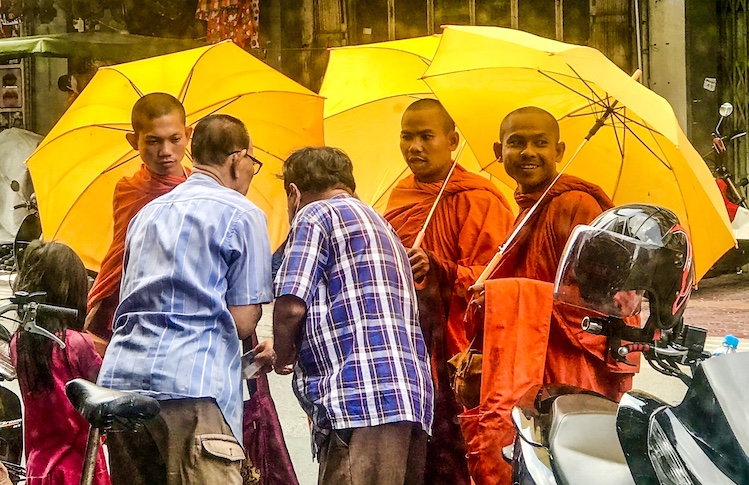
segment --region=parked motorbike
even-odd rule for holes
[[[745,178],[735,182],[727,166],[727,151],[726,142],[735,140],[747,135],[745,131],[738,132],[730,136],[723,136],[720,132],[722,121],[733,113],[733,106],[727,102],[722,104],[719,110],[720,118],[712,134],[712,151],[702,158],[713,158],[713,171],[724,200],[735,236],[738,242],[738,247],[730,250],[711,268],[706,277],[712,277],[724,274],[741,272],[741,267],[749,263],[749,207],[741,189],[749,184],[749,180]]]
[[[32,193],[23,203],[14,206],[14,210],[24,209],[27,213],[22,222],[11,246],[4,251],[0,247],[0,270],[13,271],[18,268],[22,260],[25,249],[32,241],[40,238],[42,233],[41,223],[38,210],[35,194]],[[11,183],[11,189],[15,192],[20,192],[20,184],[14,180]]]
[[[692,485],[749,484],[749,414],[745,408],[749,393],[749,353],[736,353],[711,357],[705,350],[707,330],[683,323],[683,314],[693,280],[691,244],[675,216],[665,209],[631,204],[607,211],[589,226],[577,226],[567,245],[555,283],[555,300],[591,312],[580,322],[585,332],[606,337],[611,357],[621,361],[632,352],[640,352],[657,372],[682,380],[689,388],[682,402],[674,406],[643,391],[630,391],[617,403],[596,393],[568,386],[541,386],[530,389],[512,410],[512,419],[517,433],[514,443],[503,450],[503,457],[512,464],[515,485],[587,484],[630,485]],[[643,327],[629,326],[623,319],[638,313],[643,296],[649,301],[648,318]]]

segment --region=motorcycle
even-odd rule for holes
[[[0,258],[0,269],[8,271],[16,271],[22,260],[25,249],[32,241],[40,238],[42,234],[41,223],[37,205],[36,197],[33,192],[30,197],[26,198],[23,203],[14,206],[14,210],[25,209],[27,213],[22,222],[11,245],[4,251],[0,250],[0,254],[4,254]],[[20,193],[20,184],[15,179],[11,183],[11,189],[15,192]]]
[[[730,136],[721,136],[720,129],[723,120],[732,114],[733,106],[727,102],[722,104],[719,110],[720,118],[712,134],[712,151],[702,157],[706,159],[712,155],[714,165],[713,170],[727,209],[735,237],[738,243],[738,247],[730,250],[711,268],[706,277],[712,277],[730,273],[740,273],[742,266],[749,263],[749,207],[741,189],[749,184],[749,180],[745,177],[736,183],[726,165],[728,155],[727,151],[726,142],[735,140],[747,135],[745,131],[738,132]]]
[[[517,433],[514,443],[503,450],[503,457],[513,465],[513,483],[520,485],[604,483],[615,485],[673,485],[749,483],[749,459],[743,449],[749,437],[749,416],[745,411],[749,377],[744,371],[749,363],[749,353],[730,354],[711,359],[704,349],[706,330],[686,324],[673,331],[663,332],[659,338],[650,337],[649,330],[632,328],[611,320],[586,319],[583,326],[589,332],[631,342],[614,349],[619,356],[634,351],[641,351],[651,366],[661,373],[678,378],[688,385],[688,390],[681,404],[673,406],[643,391],[629,391],[618,404],[593,392],[568,386],[540,386],[529,391],[513,409],[512,417]],[[679,368],[686,365],[692,369],[692,378]]]

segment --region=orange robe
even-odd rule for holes
[[[458,165],[450,179],[428,227],[421,247],[427,251],[430,259],[430,271],[418,293],[421,326],[429,346],[436,389],[433,435],[428,445],[424,481],[433,485],[466,485],[470,483],[464,441],[455,418],[462,410],[455,400],[449,385],[446,364],[447,359],[467,346],[473,337],[473,329],[465,326],[463,315],[467,306],[466,291],[475,281],[495,252],[511,226],[512,214],[505,199],[489,180],[467,171]],[[442,182],[422,184],[412,175],[398,184],[392,193],[385,216],[397,232],[406,247],[412,246],[441,188]]]
[[[113,198],[113,216],[114,222],[113,239],[109,249],[102,261],[100,271],[88,295],[87,309],[86,330],[103,341],[97,342],[97,349],[102,351],[102,342],[105,346],[111,337],[114,313],[118,304],[126,235],[128,226],[133,217],[149,202],[169,192],[179,184],[186,180],[186,176],[163,176],[152,174],[143,164],[140,170],[131,177],[123,177],[116,185]]]
[[[439,265],[440,285],[448,294],[445,307],[449,314],[445,335],[448,358],[464,349],[473,337],[473,329],[466,329],[463,318],[467,305],[467,289],[473,284],[496,252],[499,245],[505,238],[512,224],[513,216],[508,203],[496,187],[488,180],[457,165],[428,226],[421,247],[429,253],[431,264]],[[395,229],[405,247],[412,247],[441,188],[443,182],[421,183],[412,175],[399,183],[393,190],[384,216]]]
[[[490,280],[486,282],[486,305],[484,353],[490,360],[484,360],[484,373],[500,366],[512,365],[512,378],[482,379],[482,404],[486,409],[487,403],[495,403],[491,410],[495,417],[492,431],[483,431],[486,427],[468,426],[469,453],[477,456],[471,466],[471,473],[476,483],[510,484],[510,468],[503,462],[486,467],[493,459],[481,460],[482,450],[499,449],[512,442],[514,434],[509,414],[512,407],[531,384],[552,383],[567,384],[596,391],[618,401],[624,392],[631,389],[633,375],[638,367],[616,362],[609,354],[607,338],[583,332],[580,322],[587,312],[551,302],[551,288],[564,247],[575,226],[588,223],[613,205],[608,196],[597,186],[576,177],[563,174],[526,224],[491,278],[525,278],[547,283],[547,296],[539,296],[532,302],[519,302],[519,307],[526,316],[510,315],[519,329],[508,326],[508,297],[496,289],[505,282]],[[515,194],[520,210],[518,222],[541,196],[541,192],[530,194]],[[515,337],[532,331],[521,327],[536,325],[534,332],[544,328],[543,338],[537,336],[519,354],[514,351],[522,347]],[[462,416],[464,431],[467,423],[477,419],[489,422],[486,412],[480,408]],[[528,305],[542,307],[542,300],[549,302],[550,312],[544,316],[529,317]],[[510,364],[503,360],[503,354],[513,356]],[[548,343],[539,347],[538,341]]]

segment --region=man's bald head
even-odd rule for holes
[[[173,113],[178,113],[183,125],[186,123],[186,115],[185,110],[182,104],[178,99],[171,95],[166,93],[150,93],[137,100],[132,109],[131,116],[131,121],[134,133],[139,134],[147,123],[154,120]]]
[[[500,126],[499,135],[500,142],[502,142],[510,126],[513,117],[520,115],[535,115],[541,118],[544,118],[549,121],[548,126],[551,131],[549,135],[554,137],[555,142],[560,140],[560,132],[559,125],[555,117],[547,111],[541,108],[534,106],[526,106],[514,110],[505,116]]]
[[[427,98],[418,100],[411,104],[404,112],[403,117],[410,113],[419,111],[434,110],[435,116],[439,119],[440,123],[444,130],[444,133],[449,133],[455,130],[456,126],[454,121],[440,102],[434,99]]]

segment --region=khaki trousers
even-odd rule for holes
[[[420,423],[400,422],[371,427],[332,431],[327,441],[323,444],[320,453],[319,485],[423,485],[426,454],[427,434],[421,428]]]
[[[156,484],[179,485],[205,484],[242,485],[240,469],[244,453],[231,431],[215,401],[209,398],[164,400],[160,401],[161,410],[159,415],[134,432],[109,432],[107,437],[110,459],[111,479],[112,485],[151,485]]]

